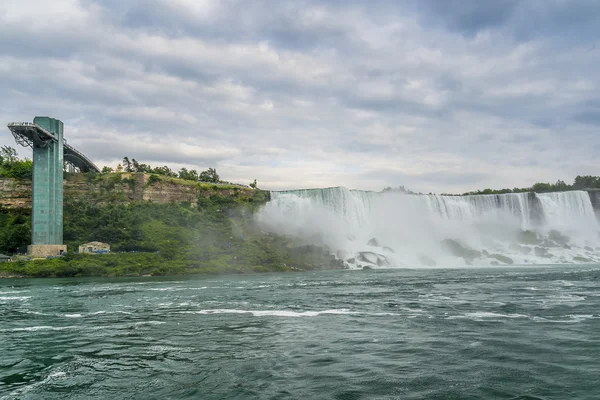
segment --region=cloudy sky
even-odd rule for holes
[[[64,120],[67,141],[100,165],[115,166],[124,155],[152,165],[204,169],[215,166],[224,180],[248,183],[257,178],[260,188],[275,189],[339,186],[367,189],[404,185],[416,191],[457,192],[474,189],[525,186],[538,181],[572,180],[575,175],[600,175],[600,2],[545,0],[363,0],[144,0],[1,0],[0,5],[0,123],[31,121],[34,115],[48,115]],[[8,129],[4,128],[0,144],[16,146]],[[28,149],[19,148],[20,155],[30,157]]]

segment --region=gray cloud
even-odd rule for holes
[[[405,185],[418,191],[459,192],[480,188],[524,186],[536,181],[571,180],[576,174],[597,174],[600,71],[600,51],[595,48],[600,32],[600,5],[584,1],[405,1],[314,0],[249,2],[239,1],[152,0],[145,2],[102,0],[65,0],[51,6],[40,0],[7,0],[0,5],[0,89],[7,100],[0,105],[0,123],[32,119],[34,115],[52,115],[65,121],[68,141],[100,164],[116,165],[124,155],[150,164],[201,169],[216,166],[223,178],[247,183],[255,179],[266,189],[337,186],[368,189]],[[0,143],[14,145],[7,129]]]

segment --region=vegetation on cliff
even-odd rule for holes
[[[80,175],[70,178],[82,180],[84,193],[66,195],[64,211],[64,240],[70,251],[66,257],[42,260],[20,261],[0,264],[0,275],[44,277],[75,276],[108,276],[259,272],[339,267],[338,263],[322,249],[314,247],[299,247],[285,238],[262,232],[255,222],[254,213],[269,200],[269,192],[250,188],[202,183],[161,176],[155,181],[142,174],[108,174]],[[26,210],[0,211],[0,252],[24,251],[30,239],[30,212]],[[145,191],[162,185],[189,186],[197,196],[192,201],[160,203],[131,199],[128,194],[119,190],[122,185],[128,186],[141,185]],[[102,241],[110,244],[112,253],[104,255],[72,254],[79,245],[91,241]]]
[[[555,183],[551,183],[539,182],[534,184],[530,187],[523,188],[503,189],[486,189],[462,193],[462,195],[474,195],[497,194],[515,193],[534,192],[538,193],[568,191],[573,190],[596,189],[600,189],[600,176],[576,176],[572,184],[568,184],[560,179]],[[445,195],[452,195],[450,194],[442,194]]]
[[[0,149],[0,177],[20,179],[31,179],[33,165],[31,160],[18,158],[16,150],[9,146],[2,146]]]

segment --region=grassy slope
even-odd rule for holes
[[[285,238],[264,233],[255,225],[253,215],[268,200],[269,192],[218,185],[219,186],[184,182],[179,184],[200,185],[196,209],[188,204],[161,204],[139,201],[131,201],[115,192],[114,187],[119,182],[112,176],[103,178],[93,177],[97,190],[84,199],[68,199],[64,211],[65,217],[64,238],[70,249],[76,249],[79,244],[95,240],[110,243],[113,253],[105,255],[78,255],[70,254],[63,258],[5,263],[0,264],[0,275],[9,276],[51,277],[66,276],[118,276],[261,272],[340,267],[325,251],[312,247],[298,247]]]

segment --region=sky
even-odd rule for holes
[[[0,123],[31,121],[35,115],[47,115],[63,120],[67,141],[99,165],[115,167],[124,156],[155,166],[203,170],[214,166],[223,180],[248,184],[257,178],[259,188],[272,190],[340,186],[374,191],[402,185],[419,192],[461,192],[485,188],[524,187],[540,181],[572,180],[577,175],[600,175],[600,2],[581,0],[363,0],[138,0],[4,0],[0,1]],[[17,147],[8,129],[3,128],[0,144]],[[17,148],[22,157],[31,157],[31,150]]]

